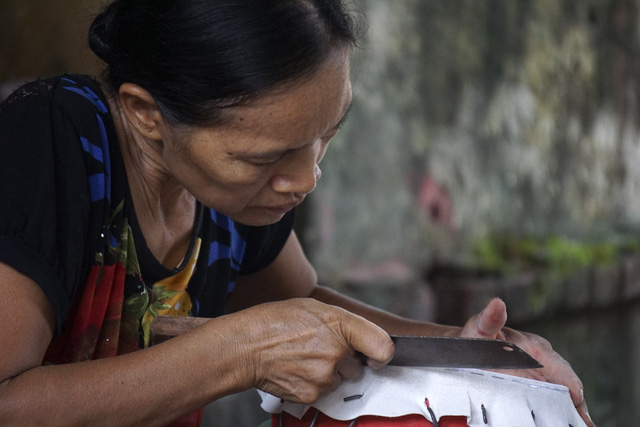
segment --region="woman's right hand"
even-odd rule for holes
[[[394,353],[394,346],[389,336],[383,329],[363,318],[338,307],[325,304],[309,298],[299,298],[278,302],[262,304],[237,313],[240,330],[236,336],[244,338],[240,350],[249,362],[238,368],[251,370],[247,374],[253,379],[254,387],[292,402],[313,403],[322,393],[336,388],[343,378],[352,379],[361,373],[362,363],[356,352],[364,354],[367,358],[367,364],[372,368],[381,368],[390,361]]]

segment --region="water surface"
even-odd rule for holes
[[[519,325],[519,328],[537,333],[551,341],[555,349],[569,361],[584,383],[586,396],[591,416],[598,427],[640,426],[640,348],[640,300],[630,304],[614,306],[608,309],[563,316],[548,320]]]

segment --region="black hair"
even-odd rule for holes
[[[108,65],[103,77],[114,92],[125,82],[137,84],[151,93],[167,121],[174,123],[202,126],[219,124],[224,118],[224,107],[240,105],[281,84],[301,78],[312,73],[336,46],[352,47],[357,43],[358,29],[341,0],[115,0],[94,20],[89,32],[89,47]]]

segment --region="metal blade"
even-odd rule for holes
[[[395,346],[395,356],[388,365],[403,366],[442,367],[492,369],[526,369],[543,367],[540,363],[516,345],[498,340],[440,337],[392,336]]]

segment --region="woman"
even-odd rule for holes
[[[198,422],[201,407],[225,395],[255,387],[291,401],[310,402],[345,378],[356,377],[362,368],[355,352],[367,355],[369,367],[383,367],[394,354],[390,333],[504,338],[524,347],[546,366],[543,370],[521,374],[569,385],[577,409],[588,419],[580,381],[568,365],[543,339],[504,328],[507,312],[502,301],[494,300],[462,329],[408,321],[351,300],[317,284],[315,272],[306,259],[292,229],[292,210],[313,190],[321,174],[318,164],[350,107],[349,52],[356,40],[355,27],[339,1],[193,0],[174,2],[151,0],[116,0],[92,23],[89,45],[108,67],[100,82],[86,76],[68,75],[25,85],[0,108],[0,290],[8,303],[1,312],[0,417],[4,425],[58,424],[163,425],[179,419]],[[157,314],[216,317],[192,332],[149,348],[149,325]]]

